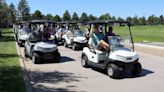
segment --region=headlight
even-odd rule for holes
[[[127,61],[134,59],[131,57],[126,57],[118,55],[117,54],[117,58],[121,59],[122,60],[129,60]]]
[[[86,40],[80,40],[85,43],[88,41]]]
[[[117,58],[121,59],[125,59],[125,57],[118,55],[117,54]]]
[[[51,48],[43,48],[38,46],[37,49],[47,51],[51,50]]]
[[[38,50],[42,50],[42,48],[38,46],[37,48]]]

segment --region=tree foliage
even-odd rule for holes
[[[53,20],[57,21],[61,21],[61,19],[59,15],[55,15],[53,18]]]
[[[154,15],[152,15],[148,17],[148,21],[147,19],[149,25],[154,25],[159,24],[159,18]]]
[[[44,15],[44,19],[48,20],[52,20],[53,19],[53,15],[51,14],[47,14],[45,17]]]
[[[97,17],[92,15],[91,13],[88,17],[88,20],[97,20]]]
[[[89,20],[88,17],[87,13],[83,12],[80,18],[80,21],[88,21]]]
[[[70,13],[68,11],[67,9],[63,15],[63,20],[66,21],[71,19]]]
[[[32,14],[32,19],[42,19],[43,17],[43,13],[42,15],[41,11],[37,10]]]
[[[16,11],[15,7],[13,3],[11,3],[9,7],[8,18],[9,23],[13,23],[16,22]]]
[[[72,16],[72,20],[74,21],[78,21],[79,19],[78,15],[75,11]]]
[[[132,22],[132,18],[131,17],[127,17],[126,20],[126,21],[131,22]]]
[[[146,25],[146,19],[143,15],[143,17],[141,17],[137,20],[139,21],[139,25]]]
[[[160,24],[164,25],[164,19],[163,15],[160,15],[159,20],[159,24]]]
[[[139,23],[138,16],[134,16],[132,19],[132,23],[135,25],[139,25]]]
[[[99,20],[107,20],[112,19],[111,15],[108,13],[104,14],[102,14],[99,18]]]
[[[9,21],[8,22],[9,15],[8,17],[9,8],[7,4],[6,4],[4,0],[1,0],[0,3],[0,27],[6,27],[10,24],[8,23]]]
[[[124,21],[124,19],[120,17],[119,16],[117,20],[120,21]]]
[[[30,9],[28,5],[28,2],[25,0],[20,0],[18,6],[18,10],[19,20],[20,20],[23,21],[21,20],[25,21],[30,19]]]

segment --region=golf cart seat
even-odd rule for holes
[[[29,39],[28,40],[33,43],[34,43],[41,40],[41,34],[40,36],[39,32],[33,32],[29,34]]]
[[[89,61],[93,61],[94,63],[98,63],[105,60],[107,55],[108,54],[104,51],[96,50],[98,49],[94,48],[92,39],[90,36],[88,43],[88,47],[84,47],[83,50],[83,54],[84,52],[87,57],[88,55],[88,59]]]
[[[102,51],[101,51],[93,47],[93,42],[92,37],[90,37],[88,43],[88,44],[90,51],[95,53],[96,54],[104,54],[106,52]]]

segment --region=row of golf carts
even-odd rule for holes
[[[78,27],[77,22],[57,22],[49,20],[31,20],[29,21],[23,21],[16,25],[14,25],[13,30],[15,34],[16,39],[19,46],[22,47],[24,46],[24,49],[25,57],[27,57],[31,58],[34,63],[41,63],[44,61],[51,61],[60,62],[60,53],[58,52],[57,45],[62,44],[64,44],[65,47],[72,47],[73,50],[80,49],[81,49],[85,46],[87,46],[87,40],[84,34],[81,30],[76,27]],[[71,25],[71,26],[73,29],[73,34],[71,37],[66,34],[67,30],[66,27]]]
[[[44,31],[46,27],[48,31],[48,26],[50,25],[54,26],[52,25],[56,22],[48,20],[47,20],[33,20],[29,21],[24,21],[19,24],[19,26],[15,26],[13,30],[14,30],[17,42],[20,47],[23,47],[24,45],[24,56],[27,58],[31,58],[33,62],[37,64],[39,63],[43,63],[45,61],[49,61],[60,62],[60,57],[61,57],[56,44],[56,40],[54,36],[53,37],[53,32],[52,34],[48,34],[48,32],[44,32]],[[40,29],[40,25],[42,25],[42,29]]]
[[[18,28],[14,29],[15,34],[19,45],[22,46],[24,45],[25,50],[24,48],[25,57],[27,57],[31,58],[34,63],[41,63],[45,61],[51,61],[60,62],[61,57],[57,47],[59,44],[63,44],[66,47],[70,47],[74,50],[79,49],[83,49],[81,59],[81,63],[83,67],[92,67],[100,69],[107,71],[107,73],[110,77],[114,78],[118,78],[122,72],[122,71],[129,72],[134,75],[139,75],[142,69],[141,64],[138,62],[139,58],[136,52],[134,52],[134,47],[132,33],[131,35],[130,23],[125,21],[119,21],[107,20],[99,21],[79,22],[74,22],[76,21],[70,22],[56,22],[48,20],[30,20],[32,21],[27,21],[20,24],[22,24],[26,23],[30,24],[30,27],[26,27]],[[101,25],[102,28],[103,26],[103,33],[107,35],[107,27],[110,26],[117,26],[115,27],[123,26],[129,29],[129,34],[128,34],[130,39],[125,39],[121,36],[120,35],[110,36],[107,37],[108,41],[106,42],[113,48],[109,51],[101,51],[94,48],[93,44],[92,37],[88,38],[85,36],[84,31],[80,30],[79,26],[86,26],[86,25],[90,27],[91,30],[91,26],[96,24],[97,25]],[[45,26],[46,22],[49,26],[51,23],[53,30],[50,35],[47,34],[42,31],[39,31],[42,29],[41,26],[37,27],[36,26],[36,25],[40,25],[44,24]],[[70,24],[73,29],[73,36],[71,36],[71,37],[67,35],[67,26],[69,26]],[[31,26],[35,26],[33,29]]]

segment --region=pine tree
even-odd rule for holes
[[[88,20],[88,15],[84,12],[83,12],[80,18],[80,21],[88,21],[89,19]]]
[[[9,7],[8,18],[10,20],[7,20],[11,23],[14,23],[16,20],[16,11],[15,7],[13,3],[11,3]]]
[[[73,21],[78,21],[79,19],[79,18],[76,12],[74,12],[72,18]]]
[[[32,15],[32,19],[42,19],[43,17],[42,13],[40,12],[42,11],[36,10]]]
[[[22,22],[22,20],[25,21],[29,19],[30,19],[30,9],[28,5],[28,2],[25,0],[20,0],[18,6],[18,12],[19,18]]]
[[[71,19],[70,13],[68,11],[67,9],[63,15],[63,20],[66,21]]]
[[[53,17],[53,20],[57,21],[61,21],[61,19],[59,15],[55,15],[55,17]]]

